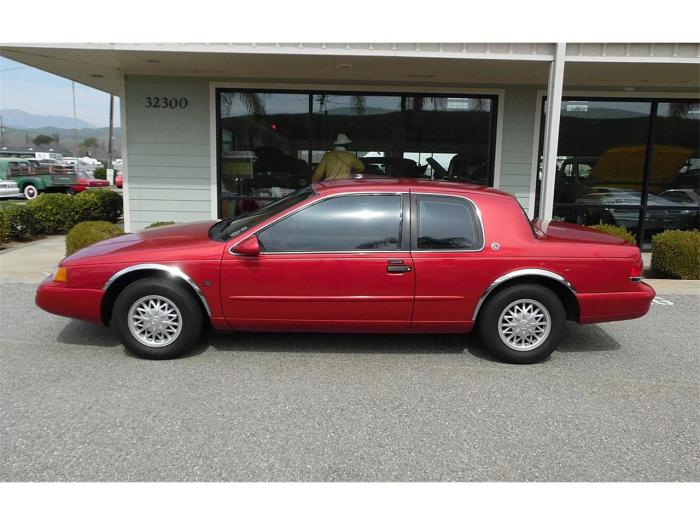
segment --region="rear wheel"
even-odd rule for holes
[[[27,184],[23,189],[23,193],[26,199],[31,200],[35,199],[38,195],[39,194],[38,190],[35,186],[31,184]]]
[[[179,284],[156,278],[149,278],[136,281],[125,288],[116,299],[112,317],[112,323],[122,344],[137,356],[149,359],[170,359],[181,355],[192,349],[200,337],[203,323],[203,315],[199,304],[189,291]]]
[[[483,343],[494,356],[506,362],[517,364],[525,364],[538,362],[550,355],[559,344],[566,322],[566,312],[558,296],[548,288],[538,285],[521,284],[506,288],[494,294],[485,305],[479,316],[479,332]]]

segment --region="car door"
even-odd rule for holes
[[[473,324],[470,315],[483,290],[483,282],[489,266],[489,260],[483,255],[484,235],[480,214],[474,202],[465,197],[452,195],[412,194],[412,211],[411,246],[416,282],[416,291],[412,330],[428,332],[458,332],[468,330]]]
[[[227,251],[222,262],[221,283],[223,309],[230,325],[235,329],[326,331],[406,331],[410,327],[414,293],[414,278],[410,253],[408,228],[409,199],[399,194],[353,194],[327,197],[304,206],[255,232],[262,250],[258,256],[243,256]]]

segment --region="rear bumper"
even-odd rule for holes
[[[48,277],[38,286],[35,296],[36,305],[48,312],[53,314],[82,320],[94,323],[102,324],[101,313],[102,298],[104,294],[103,290],[72,288],[62,283],[53,283],[52,277]]]
[[[580,323],[583,324],[625,320],[638,318],[643,316],[647,313],[656,294],[653,288],[647,284],[642,282],[631,283],[631,291],[623,292],[577,294],[580,311]]]

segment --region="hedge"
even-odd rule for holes
[[[173,221],[159,221],[151,224],[145,227],[145,229],[155,228],[158,227],[172,225],[177,224]]]
[[[70,255],[83,248],[97,242],[118,236],[123,234],[122,228],[116,225],[106,221],[86,221],[78,224],[71,229],[66,236],[66,255]]]
[[[667,230],[652,237],[652,253],[651,266],[652,270],[666,276],[683,279],[700,279],[700,231]]]
[[[31,211],[27,206],[13,203],[4,203],[0,208],[0,221],[8,221],[10,229],[10,237],[15,240],[22,240],[30,238],[36,235],[39,231],[38,225],[35,221]]]
[[[10,219],[7,213],[4,213],[2,209],[0,209],[0,247],[11,240],[11,224]]]
[[[106,168],[102,167],[98,167],[97,169],[96,167],[93,173],[93,177],[97,179],[106,180],[107,171]]]
[[[55,234],[66,233],[75,223],[75,205],[72,197],[62,193],[42,193],[35,199],[27,203],[26,206],[30,211],[39,231],[48,234]]]
[[[636,245],[636,237],[626,229],[623,227],[607,224],[601,223],[590,227],[599,231],[619,238],[624,240],[633,245]]]
[[[58,234],[65,233],[76,224],[84,221],[101,220],[116,222],[123,210],[122,198],[119,193],[108,190],[87,190],[74,197],[57,193],[42,193],[35,199],[24,205],[13,203],[0,203],[0,221],[5,222],[9,220],[10,228],[10,238],[16,240],[23,240],[31,238],[39,234]]]
[[[123,210],[123,202],[122,197],[119,193],[109,190],[87,190],[78,194],[73,198],[75,207],[74,211],[75,215],[75,223],[93,220],[107,220],[115,223]]]

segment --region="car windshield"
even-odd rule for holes
[[[223,240],[231,238],[262,222],[276,214],[297,204],[307,199],[314,194],[312,187],[308,186],[286,196],[265,206],[253,211],[234,218],[226,219],[214,225],[210,230],[210,238],[217,240]]]

